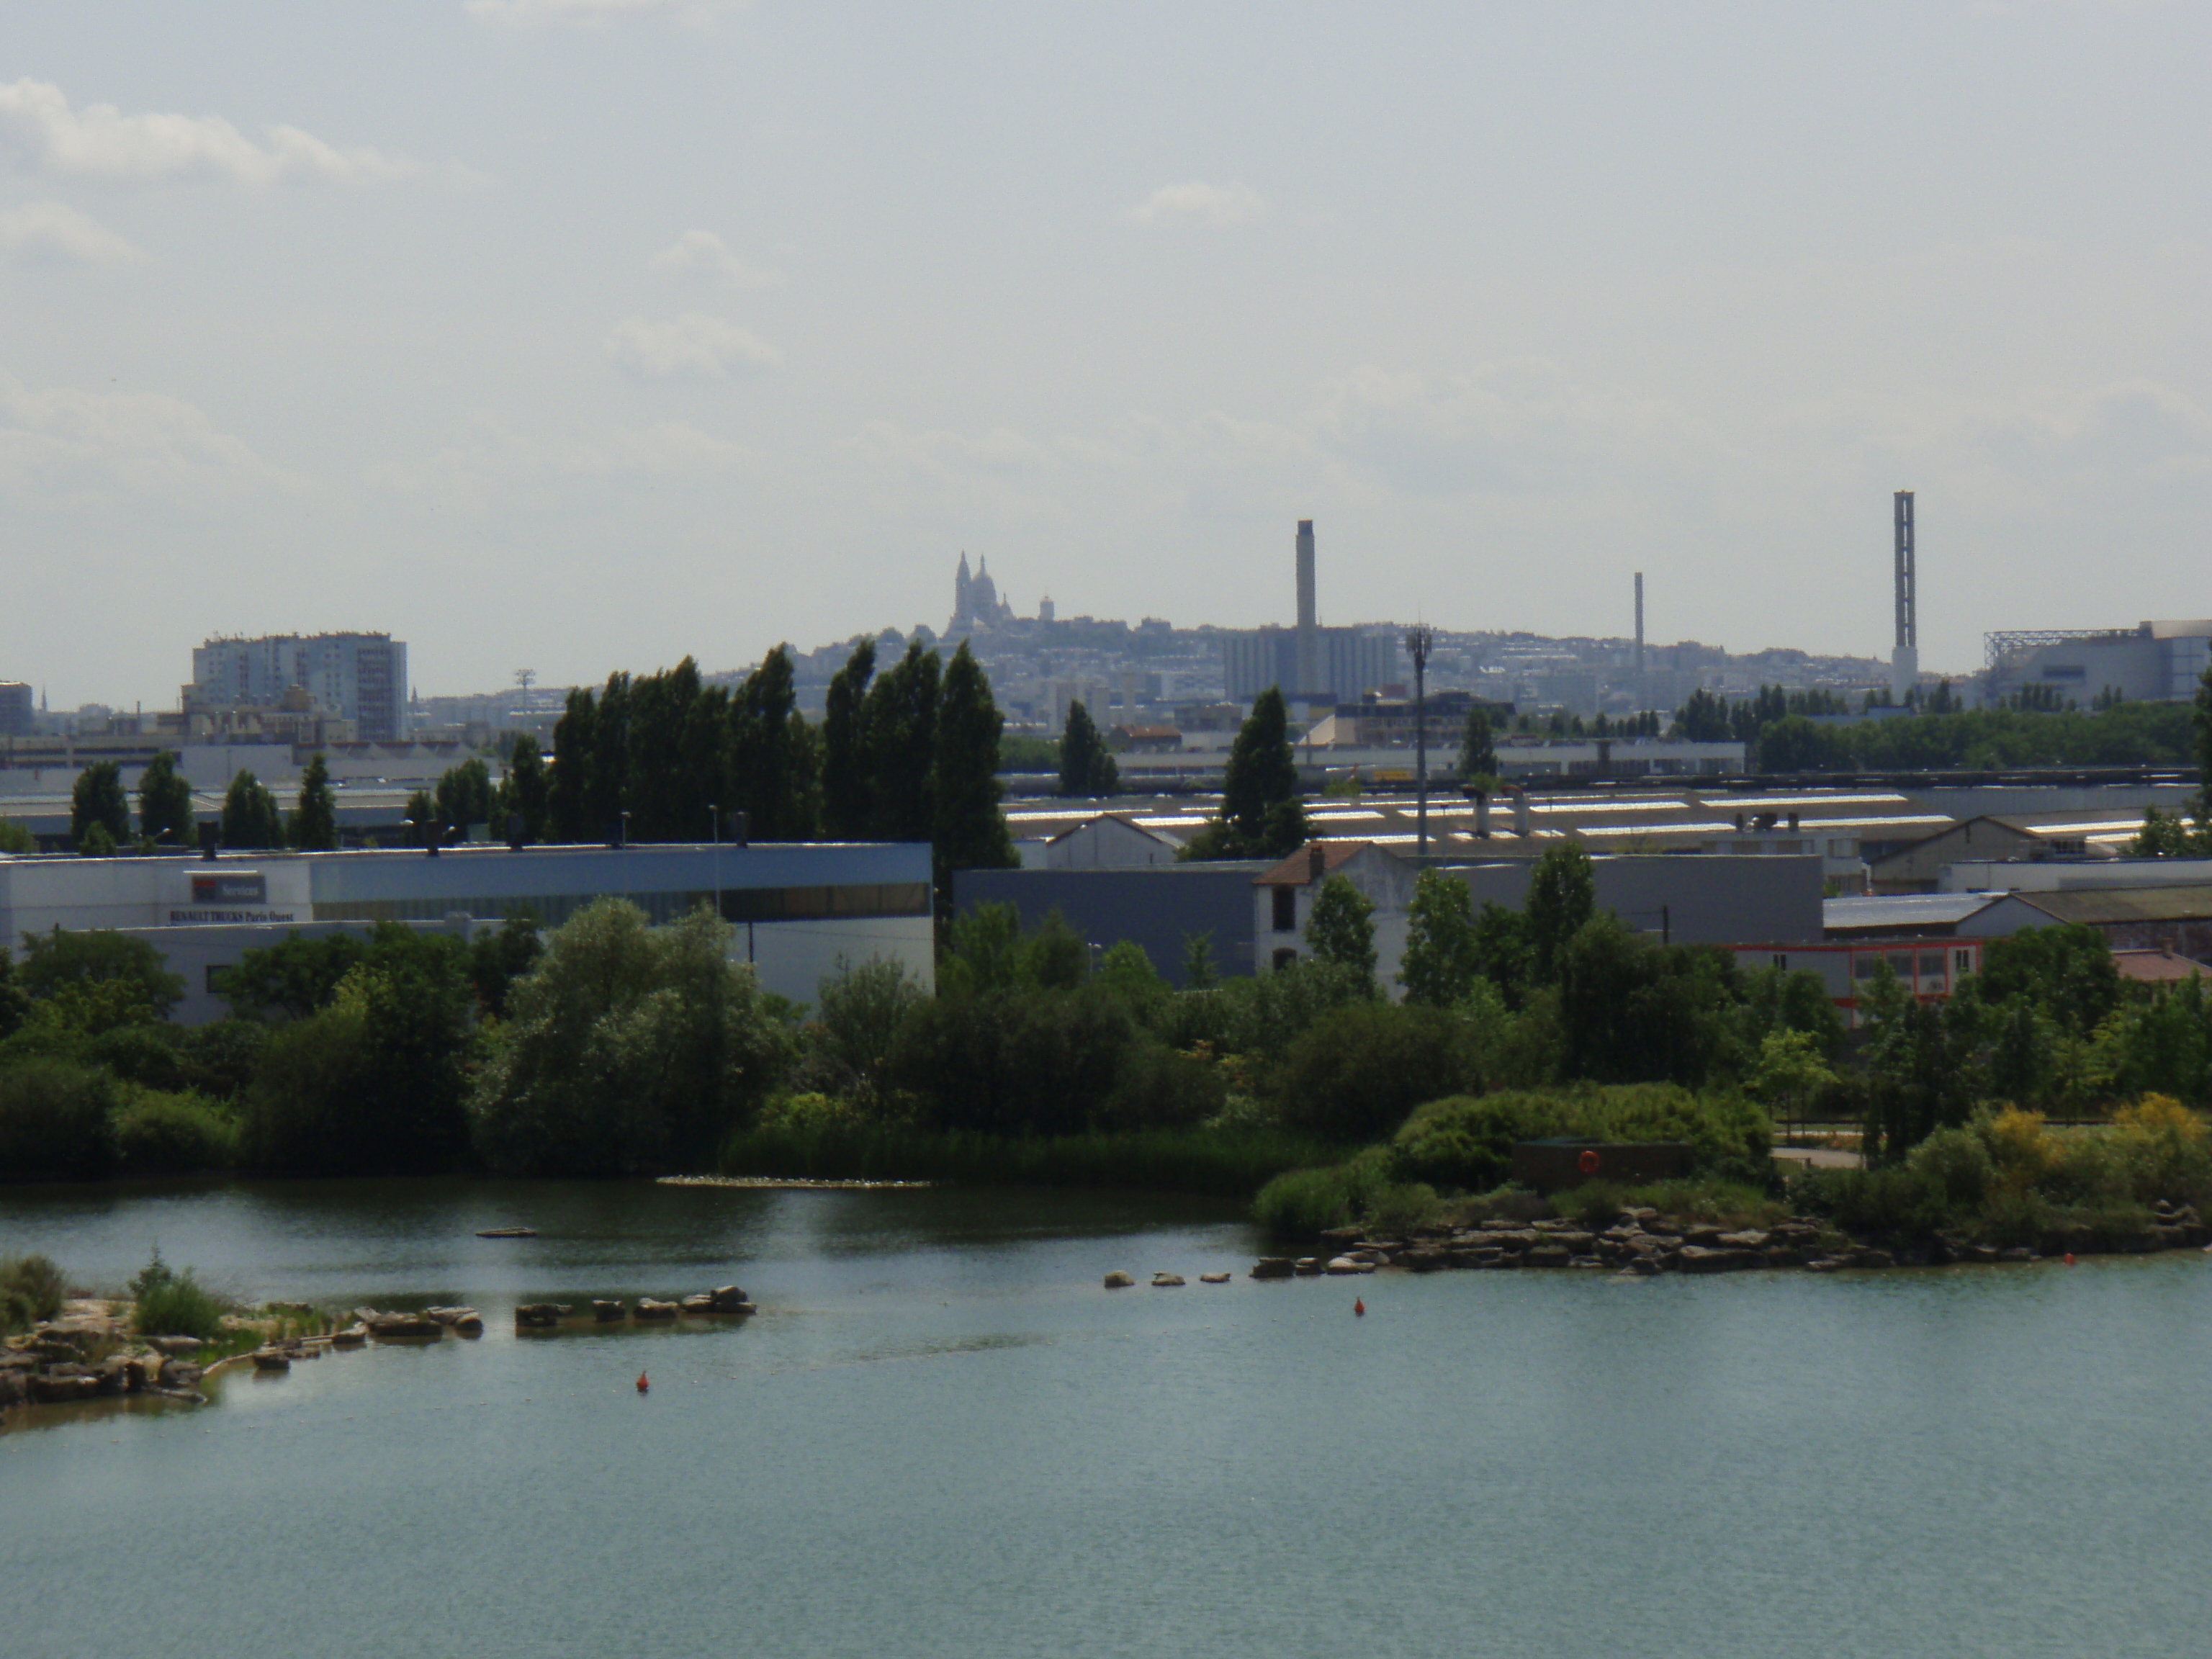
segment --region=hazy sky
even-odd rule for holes
[[[11,1],[0,36],[0,675],[45,684],[57,708],[93,699],[168,707],[206,633],[377,628],[405,637],[424,693],[493,688],[525,664],[555,683],[696,657],[713,668],[889,625],[945,624],[957,553],[982,554],[1018,609],[1248,625],[1290,617],[1294,520],[1318,520],[1323,618],[1625,634],[1639,567],[1654,639],[1887,653],[1890,490],[1917,489],[1926,665],[1975,667],[1983,629],[2212,615],[2212,6],[2070,0],[1901,3],[842,5],[594,0],[382,0],[359,5]]]

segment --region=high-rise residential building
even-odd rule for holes
[[[27,683],[0,681],[0,737],[21,737],[33,735],[36,729],[35,706],[32,688]]]
[[[211,639],[193,651],[193,676],[187,699],[204,707],[274,707],[294,688],[303,688],[318,705],[352,722],[361,739],[395,743],[406,737],[407,646],[385,634],[325,634]]]

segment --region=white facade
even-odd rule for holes
[[[1175,863],[1180,843],[1121,814],[1103,813],[1049,838],[1030,838],[1016,842],[1024,868],[1073,869],[1131,868]]]
[[[930,848],[926,844],[812,843],[715,848],[710,845],[644,846],[624,848],[462,847],[430,858],[421,853],[373,851],[193,858],[0,857],[0,940],[54,928],[131,930],[161,946],[170,929],[189,991],[176,1017],[192,1023],[223,1013],[211,983],[246,950],[276,944],[297,926],[394,922],[470,930],[527,912],[550,930],[597,897],[624,896],[660,925],[704,904],[732,923],[731,956],[754,965],[765,988],[807,1003],[839,961],[896,960],[927,989],[935,985]]]
[[[393,742],[405,736],[408,686],[406,645],[382,634],[326,634],[214,639],[194,649],[192,689],[198,700],[215,705],[276,706],[289,688],[304,687],[315,702],[354,722],[359,736],[367,741]]]

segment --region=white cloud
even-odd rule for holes
[[[130,241],[76,210],[57,202],[39,202],[0,212],[0,254],[22,264],[38,263],[115,265],[143,261],[147,256]]]
[[[471,16],[483,22],[514,27],[569,24],[596,25],[636,16],[673,15],[688,21],[701,21],[718,12],[737,9],[744,0],[466,0],[465,9]]]
[[[187,501],[226,499],[272,487],[293,489],[298,481],[264,461],[241,439],[219,431],[204,411],[176,398],[157,393],[97,393],[70,388],[33,389],[0,371],[0,495],[27,506],[81,507],[104,504],[118,491]]]
[[[656,254],[648,261],[649,268],[662,274],[677,276],[706,276],[738,285],[767,286],[781,280],[777,273],[752,264],[731,251],[719,236],[702,228],[686,231],[675,244]]]
[[[383,182],[416,173],[416,164],[365,148],[338,149],[295,126],[270,127],[266,145],[257,144],[221,117],[153,113],[125,115],[112,105],[97,104],[74,111],[58,86],[26,79],[0,86],[0,151],[33,172],[114,182],[155,182],[179,179],[210,179],[258,186],[299,181],[362,184]]]
[[[726,380],[735,374],[764,369],[777,360],[775,349],[746,331],[720,318],[693,312],[664,322],[633,317],[618,323],[605,342],[609,353],[626,373],[647,380]]]
[[[1257,192],[1239,181],[1222,186],[1198,180],[1162,187],[1127,214],[1135,223],[1152,223],[1188,221],[1218,227],[1243,226],[1256,222],[1265,212],[1265,203]]]

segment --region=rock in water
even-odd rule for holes
[[[1200,1281],[1204,1284],[1224,1284],[1231,1281],[1231,1276],[1228,1273],[1216,1272],[1200,1274]]]
[[[556,1326],[569,1310],[567,1304],[519,1304],[515,1310],[515,1322],[518,1328],[550,1328]]]
[[[1104,1288],[1111,1290],[1133,1286],[1135,1282],[1132,1275],[1125,1272],[1115,1270],[1107,1273],[1104,1278]]]
[[[1250,1277],[1256,1279],[1277,1279],[1291,1277],[1296,1270],[1291,1258],[1261,1258],[1250,1271]]]
[[[620,1300],[594,1299],[592,1304],[594,1321],[600,1323],[617,1322],[625,1318],[627,1310]]]
[[[262,1371],[285,1371],[289,1370],[290,1359],[282,1350],[271,1348],[257,1349],[251,1356],[256,1370]]]
[[[751,1305],[742,1289],[734,1284],[715,1288],[709,1294],[716,1311],[734,1312],[750,1310]]]
[[[647,1297],[641,1297],[636,1304],[635,1317],[640,1321],[672,1321],[678,1317],[679,1310],[678,1304]]]
[[[1182,1287],[1186,1282],[1181,1275],[1165,1272],[1160,1272],[1154,1274],[1151,1282],[1154,1288]]]

